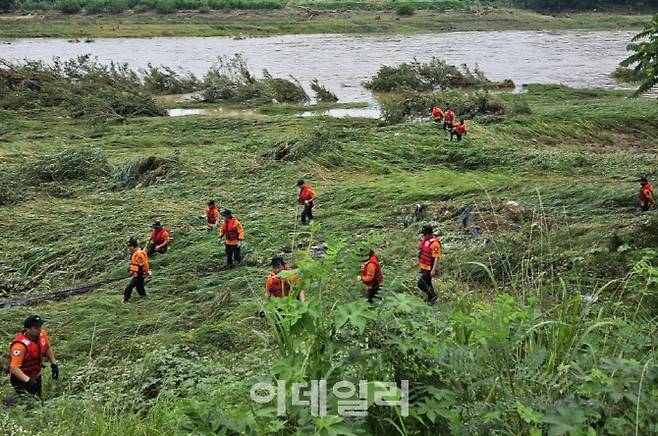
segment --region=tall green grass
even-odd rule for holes
[[[523,100],[530,113],[509,114],[494,124],[470,123],[471,131],[462,143],[449,143],[444,133],[431,122],[386,126],[369,119],[302,118],[285,108],[241,116],[133,117],[120,124],[93,125],[69,118],[57,107],[35,110],[1,110],[0,163],[13,174],[27,173],[36,161],[50,170],[0,209],[0,290],[6,299],[127,274],[126,238],[136,236],[144,243],[150,222],[159,219],[172,230],[172,250],[151,259],[154,274],[147,287],[150,299],[121,305],[122,282],[62,302],[0,311],[0,325],[7,344],[29,312],[43,315],[62,366],[62,380],[45,382],[45,407],[10,408],[0,414],[4,428],[36,434],[49,422],[49,434],[159,434],[234,431],[261,434],[282,432],[278,426],[307,433],[344,429],[379,434],[403,433],[464,434],[593,431],[604,434],[650,434],[655,426],[656,264],[654,214],[637,213],[635,174],[658,175],[652,150],[657,109],[655,102],[628,98],[624,93],[572,90],[562,87],[532,87],[523,95],[500,95],[511,106]],[[252,382],[283,377],[300,380],[315,377],[412,381],[412,416],[404,420],[393,408],[371,407],[369,419],[313,418],[294,408],[285,422],[248,400]],[[198,217],[209,198],[234,211],[247,229],[245,265],[226,271],[223,251]],[[441,298],[435,307],[424,305],[416,288],[416,239],[421,224],[431,222],[442,235],[445,254],[435,284]],[[300,269],[307,302],[265,303],[262,289],[271,256],[277,253]],[[373,247],[384,263],[383,301],[368,309],[357,277],[362,246]],[[299,226],[295,181],[305,177],[319,194],[313,226]],[[148,157],[174,162],[168,172],[144,179],[133,177]],[[458,215],[465,205],[476,205],[475,223],[483,234],[476,241],[463,226]],[[53,163],[76,167],[99,161],[103,170],[65,178]],[[309,257],[308,246],[326,242],[331,250],[323,261]],[[89,150],[96,159],[61,159],[78,150]],[[289,159],[273,159],[282,142],[290,145]],[[282,332],[274,325],[277,306],[285,316]],[[262,320],[257,313],[264,307],[270,316]],[[116,180],[130,180],[117,190]]]

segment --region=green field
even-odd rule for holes
[[[227,429],[248,434],[342,434],[341,429],[378,434],[587,434],[651,434],[657,429],[656,336],[657,295],[656,211],[640,215],[636,201],[638,175],[657,176],[656,149],[658,106],[655,101],[630,98],[624,93],[532,85],[524,95],[500,94],[509,105],[527,105],[531,111],[488,122],[470,121],[470,133],[463,143],[451,143],[432,122],[385,126],[376,120],[297,117],[293,106],[260,108],[253,114],[234,117],[207,116],[135,118],[121,124],[100,124],[64,117],[58,109],[0,110],[0,165],[8,171],[18,170],[31,177],[40,158],[67,149],[99,149],[111,167],[109,172],[134,159],[156,155],[172,163],[149,183],[130,189],[113,189],[108,175],[35,182],[21,189],[22,200],[0,207],[0,286],[6,300],[124,275],[129,261],[124,242],[132,235],[144,240],[150,222],[160,218],[172,231],[173,245],[169,253],[152,259],[154,274],[147,287],[150,299],[121,305],[123,281],[65,301],[0,311],[3,342],[7,345],[30,311],[43,315],[62,366],[62,379],[56,383],[46,376],[44,407],[2,409],[0,421],[8,434],[226,434]],[[248,400],[252,382],[285,374],[297,380],[320,376],[412,380],[411,417],[400,419],[392,408],[372,406],[369,418],[315,418],[298,410],[280,420]],[[289,303],[284,312],[293,316],[284,339],[258,314],[270,256],[282,253],[301,270],[308,304]],[[210,197],[233,210],[246,228],[246,261],[237,269],[223,270],[224,252],[197,217]],[[424,222],[432,222],[442,233],[445,254],[436,284],[440,302],[428,308],[415,288],[417,233]],[[367,310],[357,278],[360,261],[356,248],[373,245],[384,263],[384,301]],[[304,176],[320,195],[312,227],[298,226],[295,181]],[[466,205],[477,205],[476,222],[483,237],[474,241],[457,216]],[[309,257],[307,247],[326,241],[331,249],[325,262]],[[284,159],[275,160],[273,152],[286,141],[291,150]],[[599,300],[594,305],[581,298],[589,293]],[[413,213],[417,203],[426,207],[418,217]]]
[[[476,16],[473,11],[420,11],[409,17],[401,17],[391,11],[351,11],[324,12],[317,15],[310,15],[302,10],[289,8],[284,10],[268,11],[245,11],[223,12],[215,11],[205,14],[189,11],[164,15],[155,13],[72,15],[53,13],[26,15],[0,15],[0,38],[37,37],[83,38],[112,37],[199,36],[264,36],[280,34],[347,33],[365,34],[511,30],[561,30],[578,29],[603,30],[640,29],[651,17],[647,15],[628,15],[605,13],[580,13],[549,16],[527,11],[500,9],[493,9],[485,16]]]

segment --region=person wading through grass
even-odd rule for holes
[[[299,279],[297,275],[292,271],[282,257],[278,256],[274,256],[271,261],[272,270],[266,279],[265,283],[264,292],[267,298],[275,297],[279,298],[289,296],[292,288],[291,282],[297,283]],[[303,302],[305,297],[303,291],[298,294],[297,299]],[[289,277],[281,277],[283,271],[289,271]]]
[[[304,208],[301,215],[301,223],[304,225],[308,224],[313,218],[312,210],[314,206],[314,201],[317,197],[317,196],[313,189],[301,179],[296,183],[300,190],[298,201]]]
[[[378,292],[383,284],[383,276],[379,260],[375,253],[371,248],[367,253],[362,253],[367,255],[368,259],[361,265],[359,278],[366,287],[367,302],[372,303],[374,298],[376,298]]]
[[[45,321],[37,315],[29,315],[24,322],[24,329],[13,340],[10,346],[10,381],[15,391],[19,396],[30,395],[40,399],[42,394],[42,379],[41,375],[43,358],[45,356],[51,364],[51,373],[54,380],[59,380],[59,367],[46,332],[42,327]]]
[[[434,122],[440,124],[443,119],[444,115],[444,114],[441,108],[437,105],[433,107],[431,112]]]
[[[432,226],[425,224],[421,229],[422,236],[419,242],[419,253],[418,258],[420,269],[420,277],[417,284],[418,288],[427,294],[427,299],[428,303],[432,304],[436,301],[437,296],[433,289],[432,280],[437,274],[439,261],[442,254],[441,242],[439,236],[434,234]]]
[[[653,188],[651,182],[650,184],[645,176],[639,179],[641,187],[639,194],[640,206],[641,210],[644,212],[655,206],[655,202],[653,194]]]
[[[241,249],[244,238],[244,230],[242,225],[237,218],[233,216],[231,210],[225,209],[220,213],[224,221],[220,229],[218,242],[224,238],[225,249],[227,258],[227,266],[232,267],[234,262],[239,263],[241,262]]]
[[[170,238],[168,229],[161,224],[160,221],[155,221],[151,226],[152,230],[151,231],[149,240],[147,244],[147,254],[152,257],[155,253],[159,253],[163,254],[166,253],[168,246],[170,242]]]
[[[219,209],[214,200],[210,200],[207,204],[205,211],[205,215],[198,218],[205,219],[208,225],[208,231],[215,230],[219,222],[220,214]]]
[[[147,254],[144,250],[140,248],[137,240],[133,238],[130,238],[127,245],[131,255],[129,270],[131,275],[131,279],[124,291],[123,303],[127,303],[130,299],[133,289],[136,289],[139,296],[143,298],[146,298],[145,283],[145,277],[151,275]]]
[[[457,141],[461,141],[463,136],[466,135],[468,130],[466,125],[463,119],[460,119],[458,123],[454,126],[450,133],[450,141],[452,141],[454,136],[455,137],[457,138]]]
[[[456,116],[455,112],[452,109],[450,105],[449,104],[444,114],[444,120],[443,127],[446,132],[451,132],[453,127],[454,127],[454,123]]]

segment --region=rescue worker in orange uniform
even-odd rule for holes
[[[314,201],[317,197],[317,196],[313,189],[302,179],[297,181],[297,185],[300,189],[299,197],[298,200],[299,204],[304,205],[304,208],[301,215],[301,223],[304,225],[308,224],[313,218],[312,210],[314,206]]]
[[[296,274],[294,274],[290,277],[280,277],[280,274],[284,271],[291,271],[290,267],[289,267],[281,256],[274,256],[271,261],[272,269],[265,282],[265,295],[268,299],[272,297],[277,297],[277,298],[289,296],[292,288],[291,282],[295,283],[298,282],[298,278]],[[305,297],[302,290],[297,297],[297,299],[303,302]]]
[[[207,204],[205,211],[205,215],[199,218],[205,219],[208,225],[208,231],[215,230],[219,222],[220,214],[219,209],[214,200],[210,200]]]
[[[54,380],[59,380],[59,366],[50,343],[47,333],[42,327],[45,321],[37,315],[29,315],[24,322],[24,329],[13,340],[10,346],[10,382],[18,395],[31,395],[41,399],[42,391],[42,379],[41,375],[43,358],[45,356],[51,364],[51,375]]]
[[[437,105],[432,108],[432,114],[433,118],[436,123],[441,123],[442,119],[443,121],[444,114],[441,108]]]
[[[133,289],[136,289],[139,296],[143,298],[146,298],[145,283],[145,277],[151,275],[147,254],[143,249],[139,247],[138,241],[134,238],[130,238],[127,245],[131,255],[129,270],[131,275],[131,279],[124,291],[123,303],[127,303],[130,299]]]
[[[648,211],[650,208],[655,206],[655,202],[653,194],[653,188],[651,183],[649,183],[646,177],[642,177],[639,181],[641,186],[640,193],[639,192],[640,206],[641,210],[644,212]]]
[[[372,303],[378,292],[383,284],[383,276],[379,260],[372,249],[367,252],[368,258],[362,265],[360,269],[361,273],[359,278],[366,287],[367,291],[367,298],[369,303]]]
[[[456,135],[457,141],[461,141],[463,136],[466,135],[468,130],[466,125],[464,121],[464,119],[460,119],[458,123],[454,126],[450,133],[450,140],[451,142]]]
[[[442,254],[441,242],[439,236],[434,234],[432,226],[425,224],[421,229],[422,236],[419,242],[419,253],[418,257],[420,269],[420,277],[417,284],[418,288],[427,294],[427,299],[428,303],[432,304],[436,301],[437,297],[432,285],[432,278],[437,275],[439,261]]]
[[[220,229],[218,241],[224,238],[225,248],[227,259],[227,265],[230,267],[234,265],[234,262],[240,263],[242,259],[241,256],[241,249],[244,238],[244,230],[242,225],[238,219],[232,215],[232,211],[228,209],[225,209],[220,213],[224,221]]]
[[[444,114],[444,120],[443,127],[446,132],[451,132],[454,126],[454,124],[456,116],[455,112],[453,111],[450,105],[449,105],[446,110]]]
[[[160,221],[155,221],[151,226],[152,230],[151,231],[149,240],[147,244],[147,248],[146,252],[150,257],[156,253],[160,253],[162,254],[166,253],[168,246],[170,242],[170,237],[168,229],[161,224]]]

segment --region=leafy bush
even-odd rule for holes
[[[145,87],[151,92],[165,94],[178,94],[194,92],[199,88],[199,81],[193,73],[182,74],[175,71],[171,68],[166,66],[156,67],[149,63],[145,71],[143,71],[143,79]]]
[[[351,434],[393,434],[403,425],[405,434],[567,434],[608,434],[651,433],[658,420],[651,411],[658,407],[658,400],[652,393],[658,381],[658,366],[651,364],[651,343],[640,332],[653,332],[653,323],[632,324],[615,316],[614,305],[597,306],[584,303],[580,295],[570,295],[565,288],[558,303],[542,308],[536,298],[526,302],[500,291],[490,304],[456,296],[437,311],[407,292],[388,292],[373,310],[364,300],[343,304],[323,304],[324,289],[339,289],[357,261],[342,243],[333,241],[328,255],[321,260],[304,258],[298,265],[302,281],[298,287],[316,297],[303,303],[293,298],[272,300],[266,308],[274,345],[269,361],[270,376],[264,380],[275,385],[285,379],[286,422],[277,420],[274,411],[277,399],[268,404],[222,405],[219,401],[190,403],[182,430],[193,435],[211,427],[216,434],[279,434],[283,424],[303,433]],[[339,415],[332,385],[340,380],[355,383],[368,379],[368,394],[377,389],[373,380],[396,382],[397,388],[392,397],[400,398],[400,380],[409,380],[409,417],[402,416],[400,406],[378,407],[367,394],[367,417],[353,417],[345,423]],[[327,380],[327,417],[312,417],[305,408],[291,404],[291,383],[314,380]],[[578,371],[564,371],[568,367]]]
[[[176,2],[173,0],[157,0],[155,3],[155,9],[158,13],[163,14],[170,14],[176,12]]]
[[[109,0],[108,7],[109,11],[113,13],[119,13],[123,12],[129,8],[129,5],[127,0]]]
[[[498,82],[493,82],[486,78],[483,72],[477,67],[472,71],[464,64],[459,68],[448,64],[444,61],[437,58],[434,58],[427,63],[421,63],[415,60],[410,63],[403,63],[396,67],[387,66],[383,65],[371,79],[364,83],[365,87],[376,92],[389,92],[404,89],[410,89],[418,91],[446,90],[452,88],[479,88],[490,89],[514,87],[513,81],[509,80]]]
[[[234,58],[220,58],[216,64],[211,67],[202,82],[201,90],[204,101],[212,102],[223,101],[238,101],[248,104],[263,103],[272,101],[294,103],[302,103],[308,101],[308,96],[297,81],[272,77],[265,69],[263,79],[258,79],[251,74],[244,59],[237,54]]]
[[[89,0],[86,4],[84,8],[86,13],[89,14],[94,14],[103,12],[107,7],[107,1],[105,0]]]
[[[415,8],[413,4],[406,2],[408,3],[401,3],[396,9],[396,11],[397,15],[402,16],[410,16],[414,14],[415,12]]]
[[[81,4],[79,0],[61,0],[58,5],[58,9],[63,13],[68,14],[74,14],[79,12],[82,8]]]
[[[15,0],[0,0],[0,13],[5,13],[9,12],[13,10],[15,5]]]
[[[396,124],[409,119],[429,117],[430,108],[436,104],[444,108],[450,105],[459,117],[472,118],[485,115],[502,115],[507,112],[504,102],[487,91],[477,91],[473,93],[465,93],[457,91],[451,91],[439,93],[425,93],[409,91],[385,94],[378,96],[381,105],[382,117],[387,124]]]
[[[314,79],[310,84],[311,89],[314,91],[315,95],[316,101],[320,103],[333,103],[338,101],[338,97],[332,92],[328,90],[325,86],[321,85],[317,79]]]
[[[125,65],[114,64],[104,65],[92,60],[88,54],[62,63],[57,57],[51,65],[40,61],[27,61],[23,63],[13,63],[0,59],[0,107],[10,109],[52,107],[61,107],[67,109],[71,115],[99,120],[120,120],[134,116],[159,116],[167,114],[146,91],[137,74]]]

